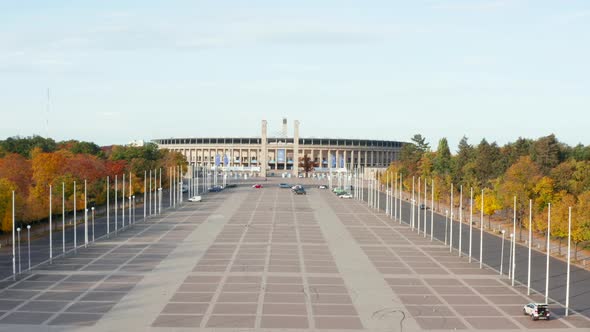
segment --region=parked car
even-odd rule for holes
[[[258,189],[263,188],[263,185],[261,184],[255,184],[251,187],[254,188]]]
[[[224,187],[227,188],[234,188],[238,186],[235,184],[228,184]]]
[[[188,200],[191,202],[199,202],[203,199],[202,198],[201,196],[192,196],[194,197],[190,197]]]
[[[280,183],[279,186],[281,188],[291,188],[291,185],[290,185],[286,183]]]
[[[306,195],[306,192],[304,188],[302,187],[299,188],[294,191],[295,194],[300,195]]]
[[[303,188],[303,186],[301,185],[295,185],[291,187],[292,191],[295,191],[301,188]]]
[[[327,186],[325,185],[321,185],[317,188],[322,189],[327,189]]]
[[[207,190],[210,192],[219,192],[224,188],[220,186],[214,186],[210,188]]]
[[[548,304],[540,303],[527,303],[523,308],[523,314],[526,315],[530,316],[532,320],[545,319],[549,320],[550,318],[550,311],[548,307]]]
[[[354,198],[352,197],[354,196],[350,193],[345,193],[338,196],[341,198],[348,199]]]

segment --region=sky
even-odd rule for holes
[[[440,139],[446,136],[453,151],[463,135],[474,145],[483,139],[503,145],[520,137],[536,138],[554,133],[560,141],[572,145],[590,143],[590,3],[586,0],[476,0],[372,1],[326,0],[270,1],[126,0],[66,1],[21,0],[0,2],[0,138],[36,135],[49,136],[57,140],[75,139],[95,142],[100,145],[125,144],[132,140],[178,137],[259,137],[261,119],[269,120],[269,134],[279,133],[283,117],[301,122],[301,137],[357,138],[408,141],[416,133],[422,134],[434,149]]]

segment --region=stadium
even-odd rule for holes
[[[294,121],[294,127],[293,136],[289,137],[288,132],[287,119],[282,119],[282,131],[270,138],[267,132],[267,120],[262,121],[260,137],[213,137],[191,138],[166,138],[152,140],[161,149],[166,149],[179,152],[185,156],[189,164],[207,168],[221,168],[228,171],[254,173],[263,177],[277,173],[289,173],[296,176],[300,173],[299,162],[305,155],[316,163],[315,172],[327,172],[345,169],[366,168],[381,168],[386,167],[393,161],[398,160],[403,142],[395,141],[360,139],[330,138],[303,138],[299,136],[299,121]]]

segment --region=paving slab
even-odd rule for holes
[[[187,203],[133,226],[106,240],[78,250],[78,255],[64,257],[31,272],[16,282],[4,282],[0,291],[0,331],[108,331],[127,330],[164,332],[175,331],[237,332],[258,331],[322,332],[327,331],[452,331],[456,330],[523,331],[529,330],[590,331],[590,319],[575,314],[565,318],[562,306],[552,306],[555,320],[534,322],[522,314],[522,304],[539,299],[539,295],[526,296],[522,287],[512,288],[496,273],[449,252],[441,243],[429,239],[359,201],[340,199],[328,191],[310,188],[306,196],[293,195],[289,190],[267,187],[261,190],[243,187],[207,196],[201,203]]]

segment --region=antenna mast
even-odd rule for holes
[[[50,107],[50,90],[51,89],[47,88],[47,95],[46,114],[46,138],[50,138],[49,135],[49,125]]]

